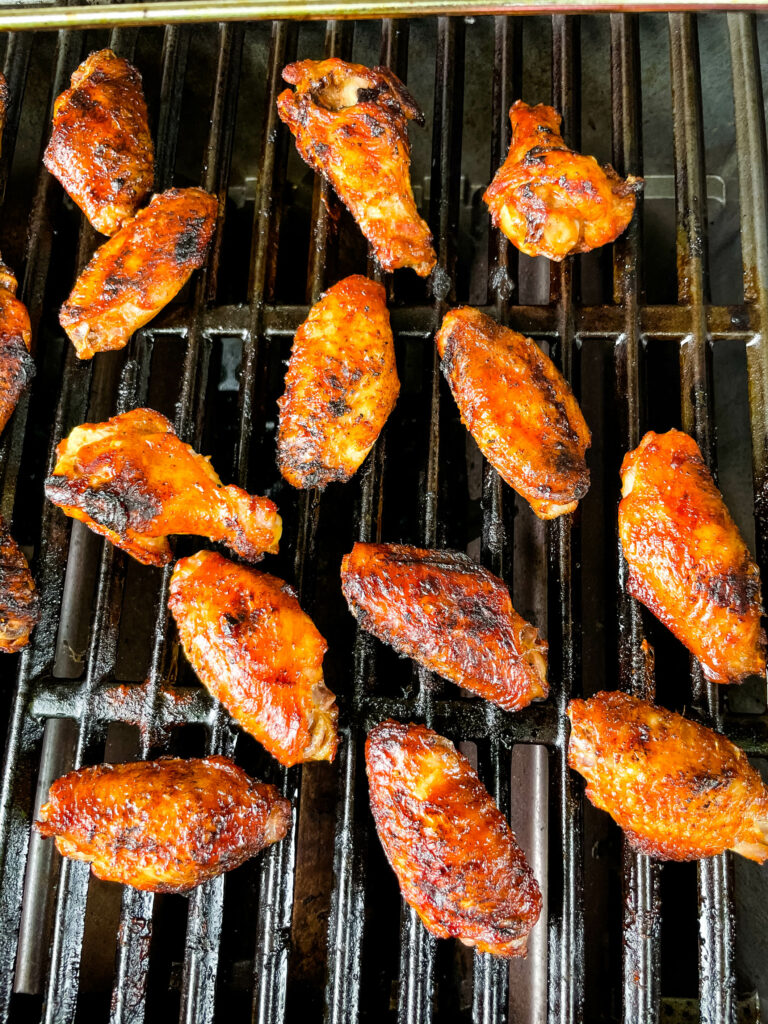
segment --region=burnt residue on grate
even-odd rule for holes
[[[564,710],[570,695],[620,686],[715,722],[758,758],[768,757],[764,686],[756,682],[726,699],[624,590],[626,571],[617,542],[618,465],[646,430],[681,426],[695,435],[737,508],[765,574],[768,530],[768,202],[760,40],[767,24],[746,13],[723,15],[594,16],[190,26],[7,36],[4,63],[11,99],[0,164],[0,250],[18,273],[35,332],[37,377],[0,442],[0,504],[33,560],[43,599],[43,620],[23,655],[5,659],[7,742],[0,801],[0,1019],[57,1021],[252,1020],[267,1024],[293,1020],[576,1024],[580,1020],[649,1024],[694,1010],[709,1024],[735,1021],[740,1000],[768,987],[761,936],[747,893],[768,894],[758,868],[721,858],[695,865],[659,865],[631,851],[612,822],[584,802],[581,782],[566,769]],[[283,770],[214,703],[187,666],[166,608],[169,572],[139,566],[41,500],[55,442],[76,425],[141,404],[157,408],[234,483],[275,499],[285,522],[281,552],[263,567],[291,582],[330,645],[324,672],[341,705],[341,743],[336,763]],[[56,311],[99,240],[40,163],[54,99],[87,52],[107,44],[142,70],[156,149],[156,189],[197,184],[219,194],[221,215],[208,264],[169,308],[120,351],[80,364],[58,325]],[[516,830],[542,885],[546,904],[526,961],[509,965],[429,935],[401,898],[372,827],[363,762],[365,730],[387,716],[425,722],[462,745]],[[292,798],[297,818],[290,839],[185,897],[148,895],[98,882],[29,831],[50,780],[74,765],[163,754],[226,753]],[[356,628],[339,591],[339,561],[357,539],[464,549],[509,582],[514,603],[550,640],[552,697],[517,714],[506,714],[403,660]],[[389,66],[405,81],[426,113],[426,129],[411,128],[415,197],[435,236],[438,268],[431,281],[381,273],[345,208],[299,158],[274,108],[285,63],[322,54]],[[464,429],[439,369],[432,339],[446,308],[466,301],[539,340],[572,383],[593,431],[592,487],[575,516],[542,525],[484,461]],[[365,272],[386,283],[402,393],[374,450],[351,483],[299,494],[282,481],[275,462],[277,403],[293,333],[323,289],[346,274]],[[612,247],[556,265],[522,256],[490,224],[479,197],[509,146],[508,108],[517,97],[558,107],[566,141],[652,183],[631,227]],[[199,543],[181,537],[175,550],[189,555]]]

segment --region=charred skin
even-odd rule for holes
[[[60,311],[60,322],[81,359],[91,358],[95,353],[124,347],[131,335],[153,318],[176,296],[194,271],[204,264],[215,226],[218,206],[217,197],[198,188],[172,189],[154,196],[150,204],[98,249],[76,282],[72,292]]]
[[[322,662],[328,644],[302,609],[292,588],[276,577],[237,565],[213,552],[203,551],[177,562],[171,581],[169,603],[187,657],[204,686],[225,706],[235,720],[285,766],[312,760],[333,760],[337,747],[337,710],[335,698],[323,683]]]
[[[461,413],[461,418],[487,459],[507,483],[529,502],[538,517],[547,520],[573,511],[590,486],[584,453],[591,443],[591,435],[578,404],[568,384],[551,361],[534,342],[469,306],[447,312],[436,338],[443,371]]]
[[[440,938],[456,937],[476,950],[508,958],[527,955],[527,936],[539,918],[542,901],[538,884],[508,824],[469,763],[447,739],[420,725],[405,725],[389,720],[372,729],[365,746],[372,812],[385,853],[396,874],[405,900],[414,908],[428,930]]]
[[[288,65],[283,71],[284,80],[297,88],[283,91],[277,98],[278,114],[293,133],[300,156],[318,173],[325,177],[351,212],[385,271],[411,266],[419,276],[428,276],[436,262],[431,233],[417,211],[410,182],[410,150],[406,128],[409,118],[424,123],[421,113],[401,82],[388,68],[377,67],[373,69],[332,58],[321,61],[306,60]]]
[[[625,456],[621,469],[623,487],[618,520],[621,543],[629,568],[627,591],[651,610],[698,659],[707,678],[718,683],[738,683],[749,675],[766,673],[765,634],[761,625],[762,602],[759,572],[692,437],[673,429],[665,434],[647,433],[636,449]]]
[[[728,849],[761,863],[768,857],[768,791],[742,751],[723,736],[670,711],[621,692],[602,692],[587,700],[571,700],[568,710],[571,726],[568,758],[570,767],[587,779],[586,795],[595,806],[608,812],[626,833],[631,845],[641,852],[660,859],[684,861],[714,856]]]
[[[401,545],[357,543],[341,562],[342,591],[361,627],[431,670],[512,712],[548,695],[546,672],[547,643],[513,608],[506,584],[460,552],[425,550]]]
[[[0,518],[0,652],[14,653],[27,645],[32,631],[40,618],[39,595],[24,555],[11,535],[4,522]]]
[[[183,892],[236,867],[286,835],[291,825],[291,806],[274,786],[257,782],[227,758],[216,756],[200,759],[162,758],[158,760],[81,768],[54,781],[35,827],[43,837],[54,837],[60,854],[89,863],[97,878],[155,892]]]
[[[4,429],[15,409],[20,397],[35,375],[35,364],[30,354],[31,338],[30,318],[26,308],[16,297],[17,283],[15,275],[0,257],[0,433]]]
[[[111,236],[133,217],[145,196],[152,190],[154,176],[153,145],[149,129],[141,76],[137,69],[107,48],[91,54],[72,75],[71,86],[56,99],[54,106],[53,131],[43,158],[47,170],[56,177],[96,230]]]
[[[400,388],[384,287],[358,274],[338,282],[315,304],[295,336],[285,381],[285,394],[279,399],[280,415],[278,442],[278,465],[283,476],[294,488],[324,487],[332,481],[346,482],[356,472],[377,439],[397,399]]]
[[[510,110],[512,140],[507,158],[484,194],[494,224],[523,252],[531,256],[543,255],[551,260],[560,261],[569,255],[586,252],[614,241],[628,226],[636,206],[636,195],[643,187],[643,179],[630,176],[624,181],[608,164],[601,168],[593,156],[584,156],[569,149],[560,135],[561,116],[551,107],[541,104],[532,107],[518,99]]]
[[[144,564],[162,566],[173,560],[167,536],[190,533],[223,543],[249,561],[259,561],[265,553],[276,553],[283,525],[275,505],[267,498],[252,496],[236,486],[223,486],[208,459],[180,440],[169,420],[152,409],[136,409],[99,424],[82,424],[58,445],[55,472],[45,483],[45,496],[70,516],[81,521]]]

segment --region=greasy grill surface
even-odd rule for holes
[[[739,170],[743,301],[710,305],[704,137],[696,21],[689,15],[669,15],[671,136],[675,173],[677,295],[645,304],[641,218],[597,259],[600,299],[586,289],[573,260],[551,267],[548,302],[532,304],[517,285],[534,271],[497,232],[476,228],[488,258],[459,249],[462,196],[465,55],[476,25],[455,19],[370,26],[329,23],[324,33],[287,24],[151,30],[8,37],[5,64],[12,99],[0,166],[5,202],[0,248],[19,273],[35,333],[39,376],[2,439],[2,512],[34,555],[44,617],[19,662],[14,690],[7,666],[9,728],[0,803],[0,1018],[132,1022],[177,1015],[189,1024],[236,1017],[264,1022],[325,1017],[330,1021],[503,1021],[525,987],[529,1020],[655,1022],[666,996],[696,996],[704,1022],[735,1021],[737,1001],[730,857],[704,862],[684,879],[698,890],[689,903],[688,954],[667,941],[666,956],[699,959],[694,991],[663,990],[663,868],[626,848],[602,823],[613,871],[623,872],[609,911],[615,951],[600,955],[585,921],[584,876],[604,877],[585,854],[582,785],[567,769],[565,711],[569,696],[613,685],[652,695],[655,675],[645,636],[659,649],[660,698],[724,729],[753,755],[768,757],[768,729],[763,715],[725,714],[724,700],[626,594],[615,529],[619,458],[650,427],[683,426],[714,465],[713,346],[746,345],[758,562],[768,570],[768,242],[765,127],[755,18],[735,12],[719,22],[730,46]],[[143,570],[41,501],[41,481],[53,464],[53,445],[75,425],[144,404],[170,415],[181,437],[213,457],[225,480],[274,497],[286,522],[282,552],[264,568],[290,580],[330,644],[325,676],[341,707],[341,743],[336,765],[283,770],[234,729],[185,666],[166,606],[171,570]],[[274,106],[284,64],[317,51],[389,66],[408,81],[416,64],[434,71],[432,96],[418,95],[431,117],[431,132],[414,140],[415,163],[429,169],[429,198],[423,205],[439,255],[432,290],[406,273],[387,283],[403,390],[390,422],[357,477],[346,486],[299,494],[281,483],[274,459],[276,404],[292,334],[325,287],[347,272],[376,273],[351,222],[325,186],[300,169]],[[417,721],[475,747],[482,778],[516,828],[522,826],[509,769],[519,743],[548,749],[538,763],[550,793],[534,810],[549,839],[542,935],[510,989],[507,964],[433,941],[398,895],[372,830],[362,765],[365,731],[386,716]],[[87,51],[108,44],[143,70],[157,155],[156,189],[196,184],[220,194],[220,217],[210,259],[177,304],[133,338],[126,350],[80,364],[56,323],[56,311],[98,240],[39,164],[53,101]],[[293,799],[298,823],[287,839],[232,876],[216,878],[185,899],[124,890],[120,907],[80,862],[60,861],[29,832],[39,782],[72,766],[162,753],[225,753]],[[468,547],[495,573],[518,583],[520,613],[548,628],[551,693],[548,701],[509,715],[397,659],[353,627],[337,579],[341,557],[357,540]],[[590,465],[603,465],[583,510],[539,528],[468,442],[438,368],[432,336],[450,305],[468,300],[545,344],[582,401],[597,441]],[[599,115],[618,174],[642,173],[640,23],[632,14],[603,20],[610,102]],[[522,18],[489,21],[494,69],[467,62],[466,75],[484,73],[488,94],[481,125],[485,185],[507,151],[509,106],[520,94],[525,67]],[[551,101],[563,115],[566,141],[579,146],[580,61],[588,60],[578,20],[557,15],[541,29],[552,59],[530,101]],[[596,549],[603,564],[602,632],[595,630],[590,588]],[[117,962],[110,982],[91,977],[101,944]],[[582,675],[582,638],[591,669],[603,658],[605,679]],[[483,295],[472,285],[473,259],[483,268]],[[12,173],[14,158],[34,170],[24,179]],[[605,961],[616,970],[590,982]],[[251,182],[241,179],[243,144]],[[135,727],[127,740],[114,723]],[[185,538],[178,554],[198,549]]]

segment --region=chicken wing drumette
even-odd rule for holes
[[[54,474],[45,481],[45,495],[68,515],[82,521],[142,563],[161,566],[173,560],[167,535],[194,534],[222,542],[251,562],[277,550],[282,526],[275,504],[268,499],[250,495],[236,486],[224,486],[208,460],[178,438],[171,423],[162,415],[144,407],[116,416],[104,423],[81,425],[59,444]]]
[[[156,761],[105,764],[78,769],[54,781],[35,828],[45,837],[54,836],[60,854],[90,863],[95,877],[154,892],[183,892],[236,867],[287,834],[291,823],[291,805],[273,785],[258,783],[227,758],[216,756],[203,759],[162,758]]]
[[[586,252],[615,240],[627,227],[635,210],[636,194],[643,187],[642,179],[631,176],[624,180],[608,165],[601,168],[593,156],[584,156],[569,149],[560,135],[561,116],[551,107],[541,104],[532,107],[519,100],[510,109],[512,139],[509,154],[483,196],[494,222],[521,251],[531,256],[543,255],[556,262],[571,254]]]
[[[538,884],[508,824],[469,763],[448,740],[422,725],[405,725],[389,720],[372,729],[365,746],[372,812],[385,853],[398,878],[403,897],[416,910],[427,929],[440,938],[455,937],[481,951],[505,957],[525,956],[528,935],[539,917],[542,901]]]
[[[619,507],[619,534],[629,569],[627,591],[648,607],[698,659],[707,678],[718,683],[739,682],[751,674],[763,674],[766,668],[765,635],[761,626],[761,592],[759,570],[728,511],[694,440],[681,431],[671,430],[665,434],[647,433],[637,448],[625,456],[622,466],[623,497]]]
[[[17,405],[20,396],[35,374],[35,364],[30,354],[31,336],[30,319],[26,308],[16,296],[17,282],[14,274],[0,257],[0,432],[4,429]]]
[[[334,696],[323,683],[322,662],[327,645],[309,617],[302,611],[293,588],[278,578],[237,565],[213,552],[203,551],[177,562],[171,582],[169,602],[186,655],[202,683],[226,707],[236,721],[285,766],[311,760],[334,760],[337,744],[337,709]]]
[[[76,282],[72,292],[60,310],[60,323],[73,343],[79,359],[91,358],[95,353],[124,347],[131,335],[153,318],[176,296],[194,271],[204,263],[215,227],[218,205],[216,197],[198,188],[171,189],[154,196],[150,204],[96,251]]]
[[[568,763],[588,781],[586,794],[595,806],[608,812],[626,833],[631,844],[641,852],[662,859],[682,861],[712,856],[729,849],[760,863],[768,857],[768,791],[742,751],[723,736],[670,711],[621,692],[603,692],[588,700],[572,700],[567,711],[571,721]]]
[[[46,168],[54,175],[97,230],[111,236],[134,216],[141,202],[152,188],[154,175],[153,150],[140,74],[137,69],[107,48],[91,54],[73,73],[70,87],[57,98],[54,105],[53,132],[43,157]]]
[[[295,335],[286,378],[286,391],[279,401],[278,463],[282,474],[295,488],[324,487],[331,481],[347,481],[360,466],[376,440],[397,399],[399,384],[384,287],[358,274],[338,282],[315,304]]]
[[[4,522],[0,518],[0,651],[12,653],[26,646],[32,632],[40,617],[39,597],[25,556],[11,535]]]
[[[506,482],[527,500],[538,517],[546,520],[573,511],[590,486],[584,453],[591,443],[591,434],[572,391],[551,360],[530,340],[469,306],[447,312],[436,338],[444,372],[465,424],[484,455]]]
[[[407,134],[408,119],[423,123],[423,116],[399,79],[386,67],[369,68],[332,58],[321,61],[305,60],[286,66],[282,77],[297,88],[285,90],[277,99],[279,115],[293,133],[300,156],[318,173],[328,179],[343,202],[348,207],[385,271],[411,266],[420,276],[428,276],[436,262],[431,233],[417,212],[410,181],[410,149]]]
[[[501,580],[460,552],[419,549],[402,545],[357,543],[341,562],[342,589],[351,610],[363,628],[431,670],[512,712],[548,695],[546,663],[547,644],[539,638],[535,627],[526,622],[512,607],[508,588]]]

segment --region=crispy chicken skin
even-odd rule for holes
[[[510,109],[512,140],[508,155],[483,197],[489,208],[494,225],[500,228],[518,249],[530,256],[543,255],[558,262],[569,255],[588,251],[614,241],[628,226],[636,206],[636,194],[642,187],[643,179],[630,176],[623,181],[609,164],[601,168],[593,156],[584,156],[569,149],[560,135],[561,116],[551,107],[541,104],[532,107],[519,100]]]
[[[216,553],[204,551],[178,561],[171,580],[169,603],[187,657],[204,686],[224,705],[236,721],[285,766],[312,760],[333,760],[337,747],[337,710],[335,698],[323,683],[322,662],[328,645],[299,604],[293,588],[276,577],[234,564]]]
[[[91,358],[95,353],[124,347],[131,335],[153,318],[176,296],[194,271],[204,263],[215,226],[218,205],[216,197],[198,188],[171,189],[154,196],[149,205],[95,252],[60,311],[60,323],[73,343],[79,359]]]
[[[16,277],[0,256],[0,432],[6,427],[22,393],[35,375],[35,364],[30,354],[31,336],[30,319],[26,308],[16,296],[17,284]]]
[[[250,495],[236,486],[224,486],[208,460],[178,438],[170,421],[152,409],[141,408],[115,416],[104,423],[82,424],[58,445],[55,472],[45,482],[45,495],[68,515],[78,519],[144,564],[161,566],[173,561],[167,536],[173,534],[195,534],[223,543],[251,562],[277,551],[282,525],[275,505],[269,499]]]
[[[399,79],[386,67],[369,68],[332,58],[321,61],[306,60],[288,65],[283,71],[284,80],[297,88],[279,94],[277,101],[279,115],[294,135],[300,156],[318,173],[325,177],[351,212],[386,272],[410,266],[422,277],[429,275],[436,262],[430,230],[417,211],[410,182],[410,150],[407,133],[407,120],[423,123],[422,113]]]
[[[507,585],[461,552],[426,550],[402,545],[355,543],[352,552],[344,556],[341,569],[342,589],[350,609],[363,629],[433,671],[512,712],[548,695],[546,672],[547,645],[532,626],[513,610]]]
[[[236,867],[287,834],[291,824],[291,805],[274,786],[255,781],[226,757],[214,756],[203,759],[162,758],[156,761],[105,764],[78,769],[54,781],[35,827],[43,837],[54,836],[58,851],[63,855],[90,863],[95,877],[154,892],[183,892]]]
[[[591,442],[591,435],[575,397],[554,364],[534,342],[469,306],[447,312],[436,338],[443,371],[461,413],[461,419],[488,460],[507,483],[527,500],[539,518],[549,519],[574,511],[590,484],[584,455]]]
[[[571,723],[568,764],[588,781],[586,795],[595,806],[608,812],[626,833],[631,844],[641,852],[660,859],[683,861],[713,856],[728,849],[762,863],[768,856],[768,791],[744,754],[724,736],[665,709],[621,692],[602,692],[587,700],[572,700],[567,710]]]
[[[395,404],[400,389],[384,286],[356,274],[337,283],[313,306],[306,321],[299,328],[295,336],[285,381],[286,391],[279,401],[278,465],[283,476],[294,488],[325,487],[329,482],[349,480],[370,451]]]
[[[765,635],[761,627],[761,592],[759,570],[728,511],[694,440],[681,431],[671,430],[665,434],[647,433],[637,448],[626,455],[621,468],[623,498],[619,506],[619,536],[629,568],[627,591],[650,609],[698,659],[707,678],[718,683],[740,682],[749,675],[765,673]]]
[[[476,950],[508,958],[526,955],[527,936],[539,918],[542,902],[539,887],[510,827],[466,758],[445,738],[423,726],[387,720],[371,730],[366,743],[366,762],[373,816],[385,853],[397,876],[404,899],[414,908],[428,930],[440,938],[456,937]]]
[[[0,518],[0,652],[14,653],[27,645],[32,631],[40,618],[39,595],[24,555],[13,538],[4,522]]]
[[[134,216],[142,200],[151,190],[154,178],[153,145],[149,129],[141,76],[137,69],[108,49],[92,53],[71,76],[71,87],[58,96],[54,104],[53,131],[43,158],[47,170],[56,177],[96,230],[111,236]]]

